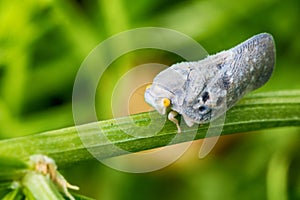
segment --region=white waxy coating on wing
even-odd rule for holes
[[[158,74],[154,79],[152,86],[145,91],[145,100],[159,112],[166,115],[166,108],[160,103],[163,98],[168,98],[171,102],[170,109],[182,115],[187,125],[191,126],[195,123],[206,123],[220,116],[224,111],[223,107],[225,103],[228,110],[230,108],[247,93],[264,85],[270,78],[274,68],[275,62],[275,46],[273,38],[269,33],[263,33],[254,36],[233,48],[208,57],[202,60],[195,62],[184,62],[175,64]]]

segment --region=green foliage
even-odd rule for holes
[[[26,160],[30,155],[37,153],[47,154],[54,158],[56,162],[61,168],[92,159],[94,158],[86,151],[93,149],[93,155],[99,159],[103,159],[124,154],[124,149],[128,153],[151,149],[168,145],[172,139],[177,133],[177,129],[173,123],[168,121],[163,129],[157,134],[149,136],[142,131],[138,133],[140,137],[133,137],[124,133],[134,128],[129,119],[133,120],[135,125],[142,127],[148,124],[149,120],[160,120],[160,116],[156,115],[150,119],[149,113],[142,113],[119,119],[114,119],[83,125],[79,127],[73,127],[47,132],[40,134],[13,139],[2,140],[0,143],[0,155],[8,157],[0,159],[0,170],[1,168],[0,180],[10,181],[21,179],[21,183],[25,189],[25,196],[35,196],[31,199],[62,199],[52,182],[44,175],[31,171],[26,170],[26,165],[19,161],[18,159]],[[260,93],[247,97],[239,104],[227,112],[226,124],[224,124],[223,135],[254,130],[258,130],[275,127],[294,126],[300,126],[300,91],[285,91],[287,92],[267,93]],[[272,188],[284,189],[286,185],[286,180],[280,184],[276,184],[279,178],[286,177],[287,160],[283,162],[276,157],[283,155],[276,155],[270,162],[269,180],[270,184],[270,196],[277,196],[272,194]],[[189,141],[192,139],[201,139],[205,137],[209,125],[203,125],[198,128],[196,125],[193,129],[198,132],[196,136],[188,137],[192,134],[193,130],[189,129],[184,129],[177,140],[171,144],[174,144]],[[278,172],[277,170],[282,164],[282,169]],[[285,195],[285,189],[284,191],[278,195]],[[77,130],[81,130],[81,134],[77,134]],[[120,147],[120,149],[114,149],[114,146]],[[102,136],[101,129],[105,137]],[[146,132],[151,130],[145,129]],[[109,138],[110,142],[105,138]],[[84,146],[81,142],[85,142]]]
[[[300,2],[296,0],[283,1],[277,0],[249,0],[237,1],[213,0],[161,1],[156,0],[126,1],[115,0],[81,1],[38,0],[10,1],[0,0],[0,138],[4,139],[57,129],[73,125],[71,102],[73,82],[82,61],[97,44],[116,33],[137,27],[156,26],[175,29],[188,35],[200,42],[209,53],[214,53],[231,47],[256,33],[269,32],[274,36],[277,48],[277,61],[275,71],[271,79],[259,92],[300,89],[299,74],[300,39],[299,34]],[[91,162],[77,166],[73,163],[71,169],[65,172],[66,177],[77,181],[82,193],[101,199],[197,199],[201,198],[210,199],[296,199],[300,199],[300,176],[299,172],[300,158],[297,152],[299,141],[300,128],[282,128],[262,131],[235,137],[224,137],[210,157],[204,160],[186,161],[158,172],[146,175],[123,174]],[[142,53],[122,58],[108,69],[101,81],[106,85],[100,84],[97,95],[99,120],[111,118],[110,103],[111,94],[115,81],[134,65],[150,61],[171,64],[179,60],[162,52],[154,52]],[[272,118],[276,109],[267,117],[268,113],[253,113],[249,106],[249,116]],[[273,98],[264,99],[262,111],[273,108]],[[9,154],[18,157],[32,151],[28,146],[23,152],[9,150]],[[261,121],[242,130],[257,130],[257,126],[269,124]],[[285,104],[290,113],[299,116],[299,109]],[[17,198],[19,194],[17,190],[7,193],[7,199]],[[23,165],[19,163],[19,168],[14,169],[17,176],[22,174]],[[10,161],[0,161],[3,167],[15,162],[12,157]],[[248,116],[245,111],[243,116],[234,116],[238,120]],[[258,93],[253,99],[254,103],[261,98]],[[286,111],[278,104],[278,108],[283,115]],[[251,97],[240,103],[251,103]],[[61,159],[62,163],[68,163],[68,159]],[[46,145],[52,142],[44,141]],[[260,105],[252,104],[255,108]],[[17,149],[21,148],[22,144]]]

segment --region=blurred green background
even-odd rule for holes
[[[129,29],[148,26],[170,28],[188,35],[199,42],[211,54],[231,47],[260,32],[270,32],[275,38],[277,49],[277,61],[275,71],[270,81],[258,91],[273,91],[289,89],[300,89],[300,69],[299,65],[300,51],[300,1],[296,0],[232,0],[189,0],[185,1],[133,0],[124,1],[118,0],[72,0],[61,1],[57,0],[0,0],[0,138],[5,139],[74,125],[72,111],[72,89],[77,70],[84,59],[95,46],[112,35]],[[129,174],[110,169],[95,160],[65,169],[63,173],[68,180],[81,188],[80,193],[98,199],[205,199],[209,200],[220,199],[268,199],[273,200],[300,199],[300,158],[299,153],[300,129],[290,127],[222,137],[211,154],[203,160],[197,159],[198,143],[194,144],[187,153],[175,163],[162,170],[146,174]],[[110,97],[115,81],[132,67],[146,62],[159,62],[170,65],[179,59],[160,51],[141,51],[138,55],[126,57],[109,68],[102,80],[106,86],[99,89],[101,97],[97,106],[100,120],[110,118]]]

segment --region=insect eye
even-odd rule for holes
[[[163,98],[162,101],[164,107],[169,107],[171,102],[170,103],[170,99],[166,98]]]
[[[202,101],[205,103],[209,98],[209,93],[207,91],[203,93],[202,97]]]
[[[207,108],[208,107],[203,105],[199,107],[199,111],[202,112],[206,110]]]
[[[146,90],[150,88],[152,85],[153,84],[150,84],[146,86]]]

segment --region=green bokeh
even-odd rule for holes
[[[35,0],[11,1],[0,0],[0,138],[10,138],[73,125],[72,110],[72,88],[76,73],[81,63],[91,50],[102,41],[115,34],[133,28],[148,26],[170,28],[188,35],[195,39],[211,54],[231,47],[260,32],[269,32],[275,37],[277,51],[277,61],[275,71],[270,81],[258,91],[274,91],[288,89],[300,89],[300,69],[299,65],[300,45],[300,0],[253,0],[233,1],[221,0],[201,1],[193,0],[172,2],[153,0],[128,1],[114,0],[83,1]],[[221,139],[212,154],[203,160],[194,159],[148,174],[128,174],[116,171],[96,162],[90,162],[65,170],[64,174],[69,181],[80,186],[82,194],[100,199],[211,199],[300,199],[300,185],[299,128],[283,128],[244,134],[240,136]],[[110,96],[115,80],[138,63],[149,62],[173,63],[177,58],[163,52],[148,51],[123,58],[110,67],[103,79],[106,85],[99,88],[100,97],[98,108],[100,119],[110,118]]]

